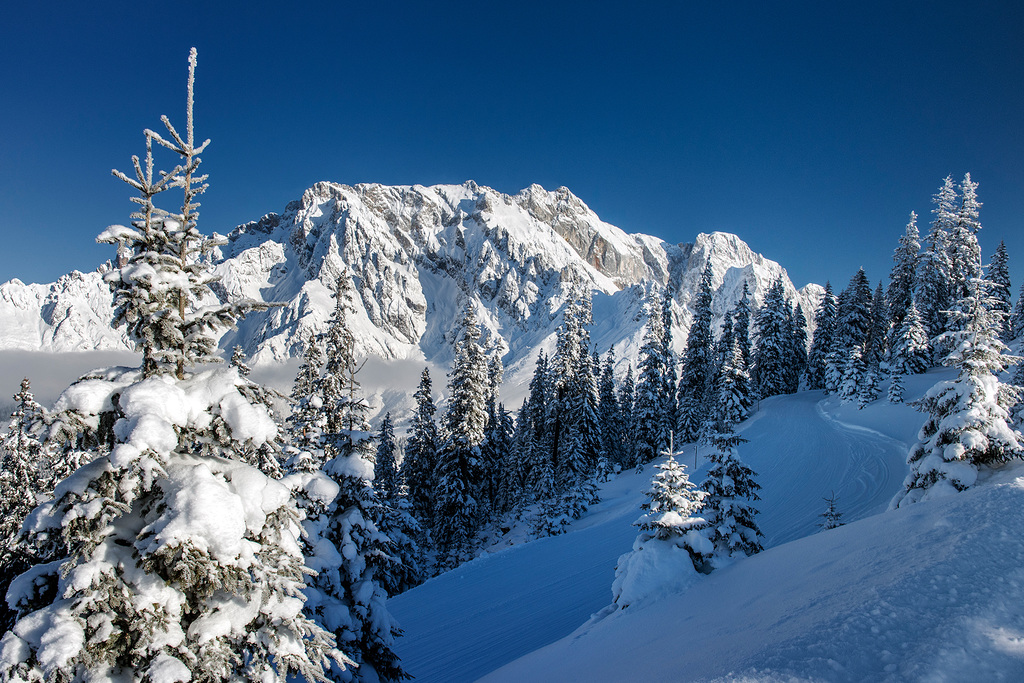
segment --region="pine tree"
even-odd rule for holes
[[[1023,282],[1009,324],[1010,335],[1011,339],[1017,339],[1024,335],[1024,284]]]
[[[948,252],[951,268],[952,298],[957,301],[970,295],[970,281],[983,276],[981,253],[977,238],[977,234],[981,227],[979,220],[979,211],[981,204],[977,199],[976,191],[979,184],[973,182],[968,172],[960,186],[961,202],[949,233]]]
[[[712,463],[701,489],[707,493],[703,515],[708,522],[709,536],[718,557],[727,558],[739,554],[750,555],[761,551],[762,534],[754,518],[758,511],[750,503],[760,499],[756,492],[761,488],[754,480],[756,473],[737,458],[736,446],[747,441],[734,434],[728,425],[717,425],[717,429],[708,439],[714,448],[708,459]]]
[[[838,498],[833,491],[830,496],[822,498],[827,504],[826,511],[820,515],[823,521],[817,525],[823,530],[828,530],[836,528],[843,525],[842,519],[842,513],[838,511],[836,506]]]
[[[640,351],[639,368],[640,375],[637,383],[633,414],[633,420],[635,440],[634,464],[639,468],[656,457],[668,444],[668,435],[662,433],[662,419],[667,401],[662,392],[664,386],[662,380],[666,371],[663,345],[664,337],[661,317],[652,311],[648,318],[643,344]]]
[[[841,297],[837,313],[837,321],[835,337],[835,348],[839,349],[844,357],[848,357],[853,346],[860,346],[862,355],[872,327],[871,306],[873,297],[869,282],[862,267],[852,278],[847,288]]]
[[[916,290],[921,246],[917,223],[917,214],[911,211],[910,218],[893,256],[894,263],[890,276],[887,298],[892,316],[892,327],[897,330],[915,295]]]
[[[890,371],[896,374],[922,374],[927,368],[931,357],[927,335],[915,304],[912,300],[893,342],[889,363]]]
[[[866,367],[857,392],[858,408],[862,409],[877,399],[879,392],[878,386],[879,382],[878,372],[874,368]]]
[[[981,468],[992,467],[1022,455],[1024,439],[1009,424],[1009,411],[1018,398],[1018,390],[999,381],[999,374],[1018,359],[1005,356],[1007,349],[1000,339],[1001,312],[990,309],[983,281],[975,278],[969,281],[969,295],[960,300],[954,313],[953,331],[947,332],[944,341],[954,350],[944,359],[943,364],[958,369],[957,379],[940,381],[915,405],[929,415],[920,433],[920,441],[909,451],[908,462],[911,470],[904,483],[904,487],[889,506],[894,508],[925,499],[935,490],[941,494],[967,489],[975,483]]]
[[[1000,336],[1005,342],[1012,338],[1011,315],[1011,285],[1008,267],[1008,258],[1004,242],[1000,241],[995,253],[992,257],[987,275],[990,286],[991,296],[993,300],[993,307],[1003,313],[1003,328]]]
[[[619,390],[618,396],[624,434],[624,440],[622,452],[622,462],[624,467],[634,465],[636,461],[635,445],[637,441],[632,437],[636,434],[635,403],[636,387],[634,382],[632,364],[627,364],[626,372]]]
[[[601,425],[601,456],[609,466],[617,465],[621,468],[627,464],[624,458],[624,443],[627,431],[623,421],[622,411],[616,390],[614,376],[615,355],[614,349],[610,348],[603,363],[599,387],[599,421]]]
[[[933,197],[934,207],[932,211],[934,218],[931,229],[926,239],[925,251],[919,259],[917,302],[929,339],[934,339],[946,330],[946,312],[952,307],[954,300],[953,268],[950,258],[950,234],[956,219],[958,197],[951,177],[947,176],[940,191]]]
[[[705,535],[708,522],[700,516],[707,493],[697,488],[689,479],[684,466],[670,455],[664,463],[656,465],[658,472],[653,479],[650,488],[644,492],[646,500],[640,507],[645,513],[633,523],[641,530],[634,541],[632,552],[619,558],[612,590],[614,603],[621,608],[628,608],[631,597],[627,588],[633,573],[642,572],[646,564],[642,555],[651,553],[670,554],[683,552],[695,571],[710,572],[709,560],[714,548]]]
[[[400,484],[396,459],[396,446],[392,421],[390,412],[384,416],[377,439],[374,468],[374,485],[382,500],[391,505],[398,499],[400,491]]]
[[[791,349],[789,353],[790,362],[787,368],[788,386],[789,393],[794,393],[799,390],[800,382],[805,375],[808,361],[807,330],[807,320],[801,305],[798,304],[792,311],[789,337]]]
[[[788,387],[786,381],[787,352],[791,349],[791,339],[787,332],[787,308],[781,278],[775,281],[769,289],[762,305],[757,314],[756,321],[758,332],[757,342],[754,358],[753,372],[759,395],[765,397],[785,393]]]
[[[870,308],[870,325],[864,348],[865,360],[867,366],[875,372],[879,372],[882,360],[886,357],[888,351],[890,318],[889,307],[885,297],[881,282],[879,282],[872,298]]]
[[[486,398],[488,390],[487,364],[479,342],[480,332],[471,301],[467,302],[460,324],[460,333],[455,349],[455,358],[448,385],[449,404],[444,419],[446,438],[439,450],[436,472],[438,480],[434,500],[434,521],[433,536],[438,552],[438,567],[445,569],[455,567],[472,556],[475,534],[481,522],[481,504],[476,495],[483,477],[480,450],[486,424]]]
[[[434,419],[436,408],[432,394],[432,384],[428,368],[424,367],[417,390],[414,395],[416,406],[410,434],[407,440],[402,468],[402,477],[407,487],[411,513],[425,531],[433,527],[433,494],[436,484],[435,470],[439,443],[437,428]]]
[[[750,298],[748,285],[744,281],[741,297],[735,306],[733,315],[734,323],[733,333],[744,359],[745,366],[749,369],[752,363],[752,357],[750,335],[750,323],[751,319]]]
[[[893,374],[891,380],[887,394],[887,398],[890,403],[895,404],[903,403],[904,395],[904,388],[902,375],[897,373],[898,374]]]
[[[43,460],[44,451],[39,432],[43,424],[45,411],[32,394],[29,379],[25,378],[21,383],[20,391],[14,395],[15,408],[2,441],[0,453],[0,596],[6,595],[12,580],[34,564],[32,549],[21,542],[18,537],[22,525],[28,515],[52,488]],[[5,632],[13,625],[15,613],[8,608],[6,601],[0,601],[0,631]]]
[[[679,388],[679,418],[675,428],[680,442],[698,439],[709,410],[709,391],[713,384],[713,348],[714,340],[711,327],[712,313],[712,275],[710,260],[704,269],[694,308],[694,315],[689,331],[683,359],[683,370]]]
[[[834,330],[836,319],[836,299],[832,292],[831,284],[826,282],[824,294],[818,308],[815,313],[815,329],[810,349],[808,355],[808,365],[806,373],[806,380],[807,388],[812,390],[825,388],[826,366],[827,355],[833,344]]]
[[[667,285],[662,298],[661,314],[662,318],[662,341],[661,348],[665,371],[662,377],[661,398],[663,402],[660,429],[664,439],[669,439],[668,435],[677,428],[677,424],[680,418],[679,394],[679,380],[677,370],[677,361],[673,346],[673,315],[671,290]],[[710,261],[705,270],[710,279]],[[708,322],[710,331],[710,317]]]
[[[143,351],[143,366],[136,370],[118,368],[97,372],[73,384],[56,402],[50,432],[67,442],[89,447],[94,458],[56,486],[52,499],[38,506],[25,522],[25,538],[40,564],[15,581],[8,602],[19,612],[18,623],[3,637],[0,675],[6,680],[221,680],[284,681],[293,676],[322,681],[324,667],[331,658],[340,672],[348,662],[325,631],[304,615],[303,587],[306,571],[300,549],[299,509],[286,487],[239,460],[242,448],[254,446],[278,447],[278,429],[268,408],[254,399],[260,393],[232,367],[193,371],[195,363],[215,362],[215,331],[231,324],[249,305],[196,306],[212,279],[201,251],[212,244],[195,226],[203,177],[196,174],[202,149],[193,144],[192,105],[195,50],[189,56],[187,127],[183,138],[164,117],[171,142],[147,130],[146,170],[135,158],[136,179],[114,173],[140,191],[142,211],[134,215],[133,228],[108,227],[100,241],[120,242],[123,265],[107,274],[118,303],[118,316]],[[171,149],[183,159],[179,167],[153,181],[152,141]],[[179,215],[156,210],[152,202],[157,190],[181,189],[184,201]]]
[[[313,472],[321,469],[324,462],[321,439],[323,431],[323,407],[322,400],[317,391],[323,362],[320,340],[316,335],[311,335],[307,343],[302,362],[297,373],[289,399],[292,406],[292,411],[287,420],[290,456],[286,467],[291,471],[304,471]]]
[[[483,470],[482,488],[478,495],[488,514],[493,514],[495,508],[501,481],[506,476],[503,470],[507,457],[510,435],[505,432],[498,415],[500,386],[503,380],[503,367],[499,353],[494,353],[488,362],[488,390],[485,405],[487,420],[484,436],[481,446],[481,466]]]
[[[718,394],[715,415],[716,422],[731,426],[743,421],[748,416],[753,403],[751,382],[747,371],[743,364],[743,358],[738,341],[734,339],[730,351],[723,364],[718,382]]]
[[[853,346],[846,363],[843,378],[838,393],[844,403],[851,402],[858,397],[868,369],[860,346]]]
[[[231,357],[229,363],[230,366],[236,369],[241,376],[246,377],[250,374],[251,369],[245,362],[246,357],[243,347],[239,345],[235,345],[233,348]]]

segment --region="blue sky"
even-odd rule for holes
[[[873,282],[888,275],[893,250],[912,209],[919,213],[922,234],[930,221],[931,197],[947,173],[959,180],[969,170],[980,186],[983,253],[989,257],[1001,238],[1007,242],[1015,291],[1024,272],[1024,4],[1004,3],[638,3],[337,2],[288,7],[283,2],[8,4],[0,24],[0,126],[6,132],[0,150],[0,280],[50,281],[73,268],[90,270],[112,254],[92,239],[108,224],[128,222],[130,191],[108,173],[143,152],[142,129],[158,127],[161,113],[182,125],[188,47],[199,47],[196,102],[197,135],[213,139],[203,161],[211,180],[199,222],[204,232],[222,232],[284,206],[317,180],[403,184],[460,183],[468,179],[510,193],[535,182],[551,189],[564,184],[613,225],[682,243],[712,229],[735,232],[756,250],[785,265],[797,286],[813,281],[844,285],[860,265]]]

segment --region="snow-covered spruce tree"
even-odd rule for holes
[[[879,372],[875,369],[870,367],[866,367],[858,388],[857,395],[858,408],[862,409],[877,399],[879,394]]]
[[[355,339],[347,319],[354,309],[353,299],[355,290],[347,270],[338,277],[335,295],[335,308],[324,336],[324,371],[314,384],[324,415],[322,441],[326,461],[321,472],[333,483],[332,496],[325,497],[323,514],[314,517],[320,506],[307,511],[306,537],[307,563],[318,574],[309,581],[307,610],[320,624],[335,634],[340,647],[359,665],[355,670],[332,671],[332,677],[340,680],[371,681],[377,679],[394,681],[408,678],[393,650],[394,638],[402,633],[386,608],[387,592],[407,569],[386,532],[400,526],[373,486],[375,449],[367,417],[369,407],[363,397],[357,375],[361,367],[355,356]],[[322,475],[314,486],[312,478],[293,478],[308,498],[317,499],[317,491],[329,488]]]
[[[621,422],[624,434],[622,456],[623,467],[634,465],[636,461],[635,447],[636,441],[634,437],[636,433],[635,418],[635,402],[636,390],[633,373],[632,364],[627,364],[626,373],[619,388],[618,398],[621,415]]]
[[[788,353],[789,361],[786,374],[787,380],[787,391],[792,394],[799,390],[801,381],[806,373],[808,355],[807,338],[807,319],[800,304],[791,309],[792,314],[788,324],[790,345]]]
[[[402,467],[402,478],[407,488],[407,495],[411,508],[411,512],[420,525],[424,533],[420,541],[426,540],[425,536],[433,524],[433,493],[436,482],[435,471],[439,441],[437,426],[433,419],[437,409],[432,394],[432,383],[428,368],[424,367],[417,390],[414,395],[416,407],[405,449]]]
[[[34,563],[33,550],[18,539],[19,532],[24,521],[43,496],[51,491],[53,485],[43,459],[44,451],[39,437],[43,424],[45,411],[32,394],[29,378],[21,381],[20,391],[14,395],[15,407],[0,446],[0,597],[5,596],[12,580]],[[6,632],[13,624],[16,613],[9,609],[5,600],[0,600],[0,632]]]
[[[1003,326],[1001,337],[1005,342],[1012,338],[1011,317],[1011,285],[1008,267],[1008,258],[1004,242],[1001,240],[991,259],[987,274],[994,308],[1003,313]]]
[[[753,404],[752,389],[749,374],[743,364],[743,357],[739,347],[738,341],[734,338],[728,355],[723,363],[717,384],[718,388],[717,402],[713,415],[716,422],[732,426],[746,419]]]
[[[893,340],[893,344],[890,352],[889,365],[890,371],[896,374],[921,374],[928,368],[931,355],[928,343],[927,334],[915,304],[912,299],[910,305],[904,316],[899,329]]]
[[[393,423],[389,412],[384,416],[377,439],[374,467],[374,486],[382,499],[390,504],[398,499],[400,491],[400,483],[397,462],[397,445],[395,441]]]
[[[829,497],[822,498],[827,504],[826,511],[820,514],[823,520],[817,525],[823,530],[828,530],[836,528],[843,525],[842,519],[842,513],[838,510],[837,505],[838,497],[833,491]]]
[[[949,255],[949,245],[950,233],[956,220],[958,197],[951,177],[947,176],[942,187],[933,198],[934,207],[932,213],[934,217],[931,229],[925,239],[925,250],[920,256],[917,279],[916,301],[930,340],[936,338],[946,330],[946,311],[951,308],[955,300],[953,296],[952,267]]]
[[[919,441],[908,453],[910,470],[901,492],[894,497],[889,508],[901,507],[936,495],[944,495],[969,488],[976,482],[980,470],[995,466],[1022,455],[1022,436],[1011,427],[1009,411],[1018,398],[1019,390],[1000,382],[999,375],[1019,359],[1006,355],[1007,348],[1000,339],[1001,312],[990,309],[984,281],[974,277],[969,283],[969,296],[962,298],[952,313],[957,319],[943,340],[952,350],[942,363],[958,370],[957,378],[936,383],[915,406],[929,415],[919,433]]]
[[[668,445],[669,435],[662,433],[661,420],[668,399],[663,395],[663,386],[662,379],[666,371],[663,344],[662,317],[650,306],[646,329],[638,363],[639,378],[637,382],[633,413],[635,445],[633,465],[639,468],[656,457]]]
[[[525,492],[523,503],[530,503],[548,498],[555,493],[553,461],[548,446],[547,427],[548,404],[551,399],[551,390],[547,356],[541,351],[538,355],[534,374],[529,387],[530,391],[518,424],[521,458],[524,464]]]
[[[437,483],[434,499],[434,518],[433,537],[438,553],[437,557],[438,567],[443,570],[453,568],[472,557],[474,538],[481,522],[480,502],[476,497],[483,475],[480,463],[480,448],[486,424],[486,399],[488,388],[487,365],[479,340],[480,332],[471,300],[464,307],[455,348],[455,358],[448,385],[449,402],[443,423],[447,437],[440,448],[436,469]]]
[[[714,547],[715,556],[722,559],[735,556],[740,553],[747,556],[761,551],[762,534],[754,518],[758,511],[750,503],[760,499],[756,492],[761,488],[754,479],[756,473],[737,458],[736,446],[747,441],[734,433],[728,424],[718,424],[708,440],[714,448],[708,459],[712,463],[701,489],[709,494],[704,501],[705,506],[702,514],[708,522],[708,536]]]
[[[250,374],[251,368],[245,363],[246,357],[243,347],[240,345],[235,345],[232,350],[232,354],[229,361],[229,365],[237,370],[241,376],[246,377]]]
[[[673,346],[673,299],[671,287],[667,285],[661,299],[662,337],[661,347],[665,372],[662,378],[662,385],[660,391],[663,402],[660,429],[665,439],[676,429],[679,418],[679,405],[678,401],[679,379],[677,371],[677,359]],[[706,269],[710,273],[710,262]]]
[[[744,362],[749,371],[752,361],[752,347],[750,337],[751,314],[749,289],[748,284],[744,282],[741,296],[734,309],[733,317],[734,323],[733,334],[744,357]]]
[[[871,314],[872,292],[865,271],[861,267],[852,278],[848,286],[839,299],[835,337],[835,348],[839,350],[844,361],[850,357],[851,349],[855,346],[860,346],[862,355],[871,329]]]
[[[485,403],[486,423],[483,440],[481,444],[481,467],[483,471],[483,478],[478,496],[485,511],[482,516],[493,517],[496,511],[498,490],[505,475],[503,469],[506,462],[510,436],[504,432],[498,416],[499,400],[499,392],[503,377],[504,370],[500,355],[500,350],[495,350],[488,362],[488,377],[487,394]]]
[[[895,404],[903,403],[904,397],[904,387],[902,375],[897,373],[892,375],[890,384],[887,393],[887,399],[890,403]]]
[[[775,281],[769,289],[763,303],[756,316],[757,331],[757,342],[754,354],[753,374],[760,397],[767,397],[785,393],[787,389],[786,380],[786,370],[787,350],[791,342],[787,335],[787,308],[781,279]]]
[[[291,471],[302,471],[315,472],[322,468],[324,461],[324,453],[321,440],[323,429],[323,403],[318,391],[320,374],[323,366],[323,355],[320,345],[320,338],[316,335],[310,335],[289,398],[292,410],[286,422],[289,436],[287,469]]]
[[[898,329],[914,298],[917,287],[917,277],[921,246],[916,213],[911,212],[909,221],[893,255],[894,264],[890,274],[890,281],[887,293],[887,299],[889,304],[893,330]]]
[[[519,502],[524,484],[524,464],[516,442],[516,423],[512,416],[502,403],[498,403],[496,414],[496,423],[490,431],[489,437],[497,446],[497,450],[502,459],[500,468],[501,476],[498,480],[495,498],[495,512],[499,515],[503,515],[513,510]]]
[[[714,339],[711,327],[712,315],[712,273],[710,259],[703,272],[699,289],[696,296],[693,319],[688,333],[678,394],[679,398],[678,421],[674,428],[680,442],[694,441],[699,437],[710,408],[709,394],[712,385]]]
[[[978,200],[976,191],[979,184],[972,181],[970,173],[966,173],[960,187],[961,202],[949,233],[948,252],[951,268],[952,298],[956,301],[970,295],[970,281],[983,277],[983,270],[980,246],[976,234],[982,229],[979,220],[979,211],[981,204]]]
[[[252,384],[232,368],[192,371],[194,363],[214,361],[215,330],[231,323],[249,307],[247,302],[198,307],[211,281],[201,258],[202,245],[211,244],[196,229],[198,148],[193,144],[192,99],[196,52],[190,53],[186,136],[181,138],[164,117],[172,143],[147,131],[147,153],[154,139],[180,154],[184,163],[159,181],[162,187],[183,190],[183,210],[174,216],[153,208],[152,156],[148,152],[145,171],[136,159],[136,179],[118,175],[143,194],[131,228],[109,227],[101,237],[133,252],[108,276],[119,301],[119,316],[143,352],[143,367],[100,370],[72,384],[56,402],[51,432],[81,444],[113,443],[109,453],[96,447],[94,459],[56,486],[52,500],[39,506],[25,522],[25,536],[42,563],[15,580],[8,597],[20,618],[0,644],[0,674],[5,680],[284,681],[293,676],[320,681],[329,657],[340,671],[347,661],[335,647],[333,638],[303,614],[304,564],[299,544],[301,515],[288,489],[237,458],[242,445],[274,444],[279,432],[266,406],[250,401]]]
[[[621,470],[626,464],[624,457],[625,450],[626,426],[623,422],[623,417],[618,396],[616,392],[614,374],[615,358],[614,349],[610,348],[603,362],[599,387],[599,419],[601,426],[601,457],[612,467],[618,466]]]
[[[670,455],[665,462],[656,466],[658,471],[645,495],[647,499],[640,507],[645,513],[633,524],[641,529],[634,542],[632,551],[621,556],[618,561],[612,588],[614,604],[623,609],[645,597],[651,591],[670,590],[675,585],[685,585],[688,577],[684,574],[695,571],[706,573],[711,569],[709,562],[714,547],[705,535],[708,522],[700,515],[707,493],[697,488],[689,479],[684,467]],[[663,571],[667,568],[685,575],[673,578],[670,585],[654,587],[646,585],[652,567]]]
[[[836,299],[833,294],[830,282],[826,282],[824,294],[818,308],[815,313],[815,328],[808,356],[808,364],[806,374],[806,382],[807,388],[812,390],[825,388],[826,362],[827,354],[832,347],[836,317]]]
[[[870,311],[870,325],[864,348],[865,362],[870,369],[878,373],[888,352],[889,344],[889,327],[891,323],[889,309],[881,283],[880,281],[872,297]]]
[[[1024,336],[1024,283],[1022,283],[1016,304],[1010,318],[1009,333],[1011,339],[1017,339]]]
[[[868,369],[864,360],[860,345],[856,345],[851,348],[846,362],[842,381],[839,387],[838,394],[844,403],[857,399],[864,379]]]

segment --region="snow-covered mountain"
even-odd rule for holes
[[[284,305],[250,315],[220,341],[225,349],[240,343],[255,363],[282,361],[299,354],[308,335],[323,330],[333,308],[332,292],[339,274],[349,267],[359,296],[354,321],[360,351],[385,358],[448,362],[456,318],[466,300],[471,300],[491,342],[507,349],[506,364],[525,372],[538,348],[551,344],[565,300],[580,286],[594,291],[595,325],[592,337],[601,352],[614,344],[620,358],[634,360],[642,332],[644,295],[655,288],[670,287],[675,300],[675,342],[681,350],[692,315],[689,307],[705,264],[711,260],[715,283],[714,312],[719,318],[736,302],[746,281],[757,303],[775,279],[782,276],[787,293],[809,313],[816,307],[822,289],[814,284],[797,291],[780,265],[753,252],[738,237],[725,233],[699,234],[692,244],[672,245],[650,235],[631,235],[603,221],[565,187],[550,192],[536,185],[509,196],[470,181],[462,185],[419,186],[347,185],[320,182],[278,214],[270,214],[232,230],[217,266],[222,282],[215,288],[220,298],[245,297]],[[26,285],[15,279],[0,286],[0,347],[57,351],[124,348],[124,335],[110,328],[110,296],[97,273],[74,273],[51,285]]]

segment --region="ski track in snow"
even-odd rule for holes
[[[569,634],[611,601],[611,585],[618,556],[630,550],[637,531],[631,524],[639,515],[640,492],[648,487],[655,470],[649,466],[641,474],[625,473],[602,487],[602,502],[576,523],[570,533],[517,546],[475,560],[389,601],[389,607],[406,634],[395,645],[403,665],[420,683],[470,681]],[[738,447],[738,455],[758,473],[757,480],[762,486],[758,520],[769,548],[816,532],[826,505],[822,498],[835,491],[844,523],[883,511],[904,480],[906,445],[872,430],[844,424],[820,409],[821,391],[763,400],[758,414],[744,425],[741,434],[750,441]],[[679,460],[692,467],[693,445],[686,446]],[[702,481],[708,462],[700,457],[694,481]]]

